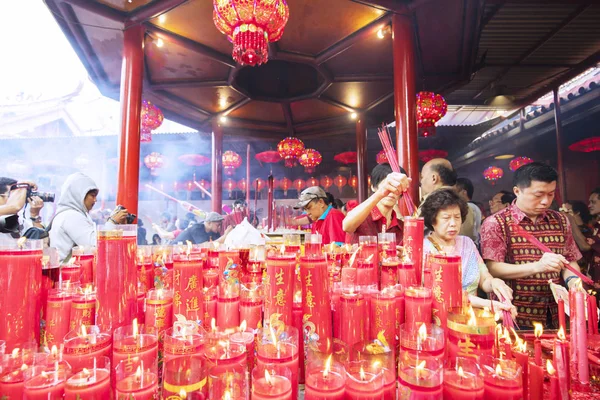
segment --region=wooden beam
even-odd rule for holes
[[[167,81],[159,82],[149,82],[150,87],[154,90],[161,90],[181,88],[190,88],[213,87],[222,87],[229,86],[228,82],[223,80],[189,80],[184,80]]]
[[[393,81],[393,75],[365,74],[352,74],[350,75],[345,75],[335,76],[333,79],[333,83],[356,82],[389,82]]]
[[[330,98],[326,96],[322,96],[317,99],[329,104],[343,109],[349,112],[355,112],[358,110],[354,108],[338,101]]]
[[[144,22],[160,16],[160,15],[172,10],[179,6],[184,4],[190,0],[161,0],[159,1],[153,1],[143,6],[137,8],[132,12],[130,14],[128,18],[127,26]]]
[[[481,29],[485,28],[485,27],[493,18],[497,13],[503,6],[504,4],[502,3],[498,3],[500,4],[496,4],[489,14],[482,19],[481,25]]]
[[[66,3],[78,7],[102,17],[109,19],[115,22],[125,23],[127,17],[126,13],[105,5],[99,2],[87,0],[57,0],[61,3]]]
[[[184,107],[195,112],[204,116],[211,116],[211,113],[186,100],[179,97],[167,91],[162,90],[154,93],[157,95],[172,103],[176,104],[181,107]]]
[[[486,63],[482,68],[500,68],[504,67],[513,68],[571,68],[578,66],[576,64],[560,63],[538,63],[526,64],[504,63]]]
[[[378,98],[365,108],[365,111],[370,111],[394,96],[394,92],[390,92]]]
[[[360,4],[382,10],[389,12],[399,13],[404,13],[408,11],[407,7],[403,4],[398,4],[398,1],[394,0],[351,0],[352,2]]]
[[[288,132],[290,136],[294,136],[294,132],[293,121],[292,113],[290,103],[286,102],[282,103],[281,104],[282,110],[286,121]]]
[[[220,119],[222,117],[226,116],[230,113],[242,107],[251,101],[251,99],[249,98],[243,98],[243,99],[234,104],[227,109],[219,113],[213,114],[205,121],[203,123],[201,128],[205,128],[209,127],[211,122],[216,119]]]
[[[337,124],[343,124],[345,121],[350,127],[354,126],[353,122],[348,115],[341,115],[343,116],[330,117],[298,123],[295,124],[294,127],[297,133],[298,129],[306,128],[315,125],[331,123],[332,125]],[[352,130],[352,128],[349,129]]]

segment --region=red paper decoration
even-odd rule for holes
[[[229,191],[229,195],[231,195],[232,191],[235,190],[237,185],[235,181],[230,178],[229,178],[223,182],[223,188],[224,188]]]
[[[289,178],[285,177],[279,181],[279,187],[284,191],[284,195],[287,196],[287,193],[288,189],[292,186],[292,182]]]
[[[526,157],[516,157],[511,160],[509,164],[509,169],[514,172],[522,166],[526,165],[535,161],[530,158]]]
[[[228,37],[229,41],[233,43],[233,59],[240,64],[254,66],[268,62],[268,43],[278,41],[281,37],[289,17],[289,10],[285,0],[213,0],[213,21],[218,30]]]
[[[572,144],[568,148],[573,151],[589,153],[589,152],[600,151],[600,136],[587,138]]]
[[[242,158],[238,153],[231,151],[225,151],[222,156],[222,161],[224,169],[225,174],[230,176],[234,174],[235,170],[241,166],[242,162]]]
[[[304,144],[300,139],[293,137],[288,137],[280,141],[277,148],[280,156],[285,160],[285,166],[291,168],[296,164],[296,160],[301,156],[305,149]]]
[[[417,95],[416,106],[417,110],[417,125],[421,136],[426,137],[435,135],[435,124],[447,113],[447,104],[445,100],[441,95],[430,92],[419,92]]]
[[[144,163],[146,167],[151,170],[150,171],[151,175],[157,175],[158,171],[157,170],[163,166],[164,162],[163,157],[160,153],[154,152],[152,152],[144,157]]]
[[[347,183],[347,179],[344,177],[340,175],[339,175],[334,178],[334,182],[335,186],[337,186],[341,194],[343,188]]]
[[[203,155],[197,154],[185,154],[178,157],[178,160],[183,163],[190,166],[202,166],[210,163],[211,159],[208,157]]]
[[[353,189],[355,193],[358,185],[358,180],[357,176],[351,176],[349,180],[348,179],[348,183]]]
[[[258,178],[254,181],[253,186],[254,184],[253,188],[256,190],[260,191],[264,188],[266,184],[264,180],[259,178]]]
[[[273,150],[268,150],[270,151],[266,151],[256,154],[255,157],[259,162],[266,163],[276,163],[282,161],[282,159],[278,152]]]
[[[326,190],[330,188],[333,184],[333,179],[327,176],[326,176],[322,178],[321,177],[320,184]]]
[[[500,168],[496,166],[490,166],[483,172],[484,178],[492,182],[492,184],[495,184],[495,182],[503,177],[503,170]]]
[[[143,99],[140,115],[141,119],[140,134],[140,142],[151,142],[152,138],[151,131],[157,129],[162,125],[164,118],[162,111],[156,106],[149,101]]]
[[[310,187],[319,186],[320,183],[318,179],[314,177],[310,177],[306,182],[306,187]]]
[[[384,150],[381,150],[376,156],[376,161],[378,164],[382,164],[389,163],[386,155]]]
[[[426,149],[428,150],[423,150],[419,151],[419,158],[422,162],[426,163],[431,160],[437,158],[445,158],[448,156],[448,152],[443,150],[431,149]]]
[[[306,186],[306,182],[302,179],[297,179],[293,181],[292,186],[293,187],[299,192],[303,190]]]
[[[245,192],[246,190],[246,179],[242,179],[237,182],[237,188],[242,191]]]
[[[357,153],[355,152],[349,151],[351,152],[345,152],[338,154],[334,156],[334,160],[344,164],[355,164],[357,161]]]
[[[299,159],[299,164],[305,168],[305,173],[314,173],[315,169],[322,161],[322,155],[317,150],[313,149],[305,149],[301,155]]]

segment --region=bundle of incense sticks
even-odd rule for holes
[[[382,123],[382,128],[378,129],[378,133],[381,143],[387,159],[391,167],[394,172],[401,172],[396,151],[393,146],[389,132],[386,125]],[[410,215],[414,215],[416,208],[412,199],[409,192],[407,190],[403,195],[404,202],[407,209]]]

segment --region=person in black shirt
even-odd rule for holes
[[[176,240],[178,242],[185,243],[189,241],[193,244],[199,244],[211,241],[223,242],[228,233],[232,230],[233,227],[228,227],[222,237],[220,233],[222,224],[225,217],[215,212],[208,213],[204,222],[191,225],[178,236]]]

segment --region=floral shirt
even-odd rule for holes
[[[586,237],[587,242],[592,248],[590,252],[589,261],[589,266],[588,273],[594,281],[596,283],[600,283],[600,222],[596,222],[594,226],[589,230],[587,232],[583,232]]]

